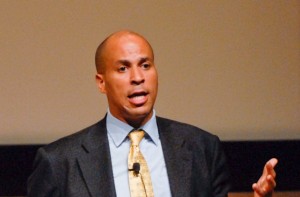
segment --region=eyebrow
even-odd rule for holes
[[[139,64],[149,61],[151,61],[151,58],[147,57],[144,57],[140,58],[138,62]],[[130,64],[130,61],[129,61],[125,59],[122,59],[117,61],[118,64],[122,64],[126,65]]]
[[[146,61],[151,61],[151,58],[147,57],[142,57],[139,62],[139,63],[148,62]]]

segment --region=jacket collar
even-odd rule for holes
[[[114,182],[111,160],[109,149],[108,138],[107,140],[106,118],[105,118],[90,128],[90,131],[86,137],[81,145],[85,153],[81,155],[77,159],[83,177],[91,196],[95,197],[98,196],[116,196]]]

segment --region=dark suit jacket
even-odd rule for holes
[[[28,181],[28,197],[116,197],[112,168],[105,118],[103,120],[79,132],[59,140],[44,147],[39,149],[34,162],[34,170]],[[222,197],[226,196],[229,189],[229,177],[224,154],[221,148],[219,139],[215,136],[193,126],[157,117],[157,123],[167,169],[171,192],[173,197],[186,197],[190,196],[205,197]]]

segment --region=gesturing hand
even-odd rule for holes
[[[271,197],[274,189],[276,185],[275,176],[276,178],[276,173],[274,169],[278,161],[276,158],[272,158],[266,163],[264,167],[262,176],[259,178],[258,182],[253,184],[252,187],[252,188],[254,191],[254,197]]]

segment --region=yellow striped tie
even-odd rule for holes
[[[131,140],[131,144],[130,151],[128,157],[128,161],[129,177],[129,181],[130,187],[131,197],[154,197],[151,180],[151,178],[147,165],[146,161],[143,156],[141,152],[140,153],[139,144],[140,142],[144,136],[145,132],[142,130],[135,130],[131,132],[130,131],[129,138]]]

